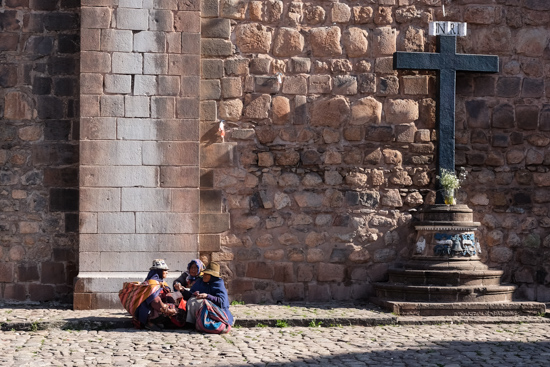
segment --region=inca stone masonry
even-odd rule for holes
[[[153,258],[166,257],[174,276],[194,257],[221,262],[231,298],[249,303],[365,299],[373,294],[372,283],[386,279],[387,268],[410,257],[415,209],[435,201],[436,77],[434,72],[393,70],[394,51],[435,52],[436,38],[428,35],[428,22],[438,20],[468,22],[468,36],[458,38],[457,51],[463,53],[499,55],[500,71],[495,74],[457,74],[456,121],[456,165],[468,170],[468,178],[459,192],[458,201],[471,207],[482,225],[478,234],[485,264],[505,271],[503,281],[517,284],[516,299],[550,302],[550,2],[543,0],[446,0],[444,17],[441,0],[267,1],[213,0],[2,0],[0,8],[0,239],[0,300],[73,302],[77,309],[118,307],[117,293],[123,281],[142,279]],[[224,141],[217,130],[222,119],[227,132]]]

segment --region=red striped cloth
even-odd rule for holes
[[[131,316],[135,316],[136,309],[151,295],[157,293],[161,288],[163,284],[167,286],[165,282],[161,283],[155,280],[150,279],[141,283],[139,282],[125,282],[122,289],[119,292],[119,298],[124,308],[129,312]]]

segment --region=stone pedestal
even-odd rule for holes
[[[376,296],[372,301],[400,315],[504,315],[538,314],[545,311],[545,304],[532,302],[512,303],[512,295],[516,287],[512,285],[500,285],[500,279],[503,272],[499,270],[491,270],[479,260],[481,247],[474,234],[480,224],[473,221],[473,211],[465,205],[433,205],[420,212],[421,220],[414,225],[417,234],[411,259],[398,268],[389,269],[389,282],[375,284]]]

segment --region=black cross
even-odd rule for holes
[[[460,54],[456,54],[456,36],[438,36],[438,53],[398,52],[394,53],[394,69],[410,69],[433,70],[438,72],[439,98],[437,118],[438,122],[438,174],[442,174],[440,170],[445,169],[451,172],[455,172],[455,103],[456,81],[456,71],[489,72],[499,72],[499,56]],[[439,191],[435,202],[443,204],[443,198]]]

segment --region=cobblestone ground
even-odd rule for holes
[[[79,366],[99,365],[112,366],[176,366],[197,365],[220,366],[308,366],[312,365],[337,366],[500,366],[548,366],[550,358],[550,324],[486,325],[454,324],[450,325],[388,326],[378,327],[336,327],[236,328],[228,335],[206,335],[187,330],[179,331],[150,332],[131,329],[118,329],[102,331],[52,329],[26,332],[8,331],[0,333],[1,346],[0,366]]]

